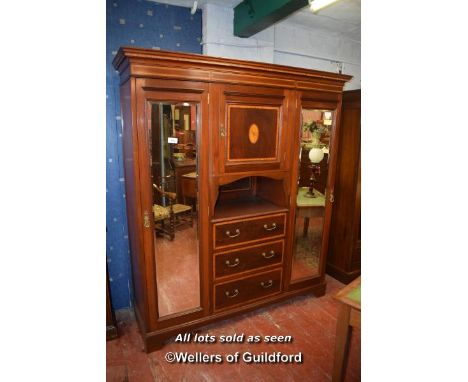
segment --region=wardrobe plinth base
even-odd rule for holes
[[[145,351],[148,353],[162,349],[167,342],[172,338],[180,334],[188,333],[196,329],[203,329],[203,326],[210,324],[214,322],[220,321],[270,305],[274,303],[290,299],[293,297],[310,294],[316,297],[324,296],[326,288],[326,282],[324,282],[313,286],[293,291],[287,291],[277,295],[266,298],[260,302],[259,301],[239,307],[227,310],[216,312],[210,315],[188,322],[175,326],[147,333],[143,337],[145,345]]]

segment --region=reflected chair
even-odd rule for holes
[[[167,198],[169,206],[164,206],[157,204],[153,204],[153,211],[156,233],[167,235],[171,241],[175,238],[175,228],[183,224],[188,224],[193,228],[193,212],[192,207],[193,206],[175,203],[177,197],[176,193],[165,191],[153,183],[154,188],[162,198]]]

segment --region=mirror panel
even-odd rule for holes
[[[329,110],[309,109],[302,108],[301,146],[299,156],[299,169],[297,183],[298,188],[296,202],[296,212],[294,234],[294,243],[291,282],[296,282],[319,275],[322,246],[322,240],[326,197],[327,193],[326,188],[327,184],[331,129],[333,128],[334,112]]]
[[[152,184],[154,229],[154,241],[159,318],[195,309],[200,307],[200,275],[198,217],[198,199],[197,132],[199,124],[199,104],[186,102],[151,102],[150,128],[149,133]]]

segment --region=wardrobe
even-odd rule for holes
[[[122,47],[112,63],[120,76],[120,90],[126,198],[133,283],[133,303],[137,320],[147,351],[158,350],[168,338],[204,325],[302,294],[324,295],[326,287],[325,271],[330,221],[334,199],[334,188],[343,86],[351,77],[346,75],[270,64],[129,47]]]

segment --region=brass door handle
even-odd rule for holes
[[[263,224],[265,225],[263,226],[265,230],[270,231],[275,230],[277,228],[276,223],[273,223],[271,227],[267,227],[269,226],[267,224]]]
[[[235,267],[239,265],[240,263],[240,262],[239,258],[237,258],[235,259],[233,264],[230,263],[230,260],[226,260],[225,264],[229,267]]]
[[[229,238],[234,238],[240,235],[240,230],[238,229],[237,228],[235,232],[237,232],[233,235],[231,235],[229,230],[228,230],[225,232],[227,236],[231,237]]]
[[[235,289],[233,294],[229,294],[231,293],[228,291],[225,292],[225,295],[229,298],[233,298],[237,296],[238,294],[239,296],[239,292],[238,289]]]
[[[150,222],[149,213],[148,211],[144,211],[144,217],[143,215],[144,221],[144,227],[146,228],[150,228]]]
[[[268,257],[267,255],[264,251],[262,254],[262,255],[265,259],[269,259],[275,256],[275,253],[272,249],[269,253],[271,254]]]
[[[266,283],[262,281],[260,284],[264,289],[270,288],[273,284],[273,280],[269,279],[271,280],[267,280],[269,281]]]

